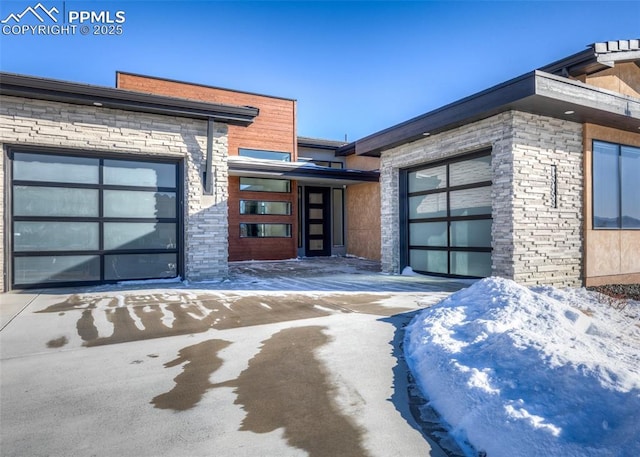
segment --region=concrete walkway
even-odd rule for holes
[[[447,450],[446,436],[437,433],[437,424],[415,419],[426,411],[411,385],[401,352],[402,329],[418,309],[435,303],[466,283],[421,277],[380,275],[376,263],[351,259],[316,259],[299,261],[232,264],[228,280],[203,284],[132,284],[76,290],[48,290],[0,295],[3,327],[0,333],[0,453],[4,456],[44,455],[93,456],[437,456],[454,455],[456,450]]]

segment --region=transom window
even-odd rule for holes
[[[339,169],[345,168],[342,162],[334,161],[316,160],[312,159],[307,161],[321,167],[325,167]]]
[[[240,191],[263,192],[289,193],[291,190],[291,184],[289,180],[274,179],[266,178],[240,177]]]
[[[270,238],[274,237],[281,238],[291,238],[291,224],[271,223],[240,223],[240,236],[243,238]]]
[[[291,215],[291,203],[283,201],[266,201],[244,200],[240,200],[240,214],[269,215]]]
[[[599,141],[593,141],[593,227],[597,229],[640,229],[640,148]]]
[[[403,171],[406,226],[404,237],[406,246],[405,262],[416,271],[425,273],[458,276],[482,277],[491,275],[491,179],[492,175],[490,152],[483,152],[467,158],[450,160],[429,166]]]
[[[244,157],[248,157],[257,159],[268,160],[282,161],[291,162],[291,153],[285,152],[262,150],[249,149],[243,148],[239,148],[239,155]]]

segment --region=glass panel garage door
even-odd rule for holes
[[[13,152],[12,157],[12,282],[14,287],[26,287],[102,283],[136,279],[171,278],[179,274],[179,252],[178,163],[136,161],[22,152]]]
[[[406,198],[407,229],[405,230],[406,262],[413,270],[430,274],[473,277],[484,277],[491,275],[491,160],[490,151],[462,159],[458,159],[434,165],[406,171],[404,194]]]

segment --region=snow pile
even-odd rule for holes
[[[420,274],[416,273],[410,266],[406,266],[401,273],[401,275],[406,276],[420,276]]]
[[[602,296],[582,289],[560,290],[550,287],[526,288],[506,279],[487,278],[447,298],[437,305],[421,312],[407,328],[405,347],[408,363],[422,391],[449,426],[451,433],[468,455],[476,455],[473,449],[486,452],[488,457],[547,456],[640,456],[640,302],[630,302],[623,310],[602,302]]]

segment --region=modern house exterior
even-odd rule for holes
[[[385,271],[398,273],[407,265],[420,272],[445,275],[476,276],[499,275],[525,284],[584,285],[640,282],[640,40],[623,40],[592,44],[586,50],[466,98],[356,141],[347,147],[355,155],[379,157],[381,173],[382,266]]]
[[[296,118],[297,104],[295,100],[128,73],[118,72],[116,78],[117,88],[163,95],[182,97],[208,102],[258,107],[259,114],[250,126],[228,126],[228,245],[230,261],[291,259],[299,256],[362,255],[379,258],[379,225],[376,220],[376,232],[359,233],[350,227],[365,219],[365,208],[380,207],[375,194],[359,192],[364,196],[357,197],[358,186],[369,183],[377,187],[379,160],[370,158],[366,160],[336,156],[336,150],[346,143],[297,136]],[[354,198],[365,201],[358,204],[347,206]]]
[[[321,255],[379,255],[379,217],[371,208],[379,208],[379,195],[361,190],[378,184],[377,159],[336,156],[336,150],[345,143],[296,137],[296,101],[293,100],[118,72],[116,89],[12,74],[0,74],[0,139],[4,155],[0,168],[3,195],[1,236],[3,289],[105,283],[142,279],[180,277],[196,281],[225,278],[229,261],[279,259]],[[357,230],[357,222],[373,217],[367,230]]]
[[[0,211],[3,289],[105,283],[139,279],[180,277],[195,281],[226,277],[229,261],[286,259],[302,256],[352,255],[381,260],[385,272],[399,273],[406,267],[427,274],[464,277],[503,276],[525,284],[584,285],[640,281],[640,106],[640,40],[621,40],[594,44],[586,50],[466,98],[351,143],[299,137],[296,128],[297,104],[295,100],[122,72],[116,74],[116,89],[5,73],[0,74],[0,140],[4,156],[0,164],[0,183],[3,199]]]

